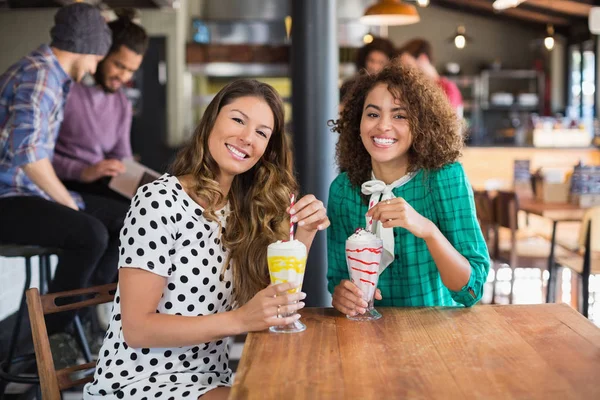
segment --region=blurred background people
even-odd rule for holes
[[[436,82],[444,91],[450,103],[455,110],[460,119],[463,117],[463,101],[461,93],[455,83],[444,77],[440,76],[437,70],[433,64],[434,60],[432,46],[427,40],[421,38],[417,38],[411,40],[402,46],[399,52],[401,61],[406,64],[416,66],[422,70],[422,72]]]
[[[148,36],[144,28],[134,22],[135,9],[121,9],[116,11],[118,18],[108,24],[112,34],[112,45],[106,57],[100,62],[91,82],[75,83],[71,89],[65,109],[64,118],[57,140],[53,164],[58,176],[68,188],[81,194],[84,198],[89,194],[104,196],[126,201],[122,209],[123,215],[127,210],[130,201],[107,187],[110,178],[126,171],[122,160],[132,157],[130,134],[132,118],[132,106],[122,87],[129,82],[142,63],[143,56],[148,46]]]

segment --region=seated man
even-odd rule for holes
[[[444,91],[450,103],[456,112],[460,119],[463,117],[463,101],[461,93],[455,83],[440,75],[433,64],[432,46],[429,42],[423,39],[413,39],[404,45],[399,51],[401,61],[416,66],[421,69],[423,73],[435,81]]]
[[[130,202],[106,186],[110,178],[124,172],[125,168],[121,160],[132,157],[130,130],[132,119],[132,107],[122,88],[132,77],[135,71],[139,68],[148,45],[148,37],[144,29],[132,21],[135,11],[128,9],[117,11],[118,18],[108,24],[112,32],[112,45],[107,56],[99,64],[92,84],[76,83],[71,89],[65,108],[64,117],[57,140],[53,165],[58,176],[68,188],[81,194],[84,199],[90,194],[115,198],[126,202],[126,207],[121,207],[124,215]]]
[[[80,81],[86,73],[95,73],[98,63],[107,53],[111,44],[110,31],[98,9],[83,3],[76,3],[59,9],[55,16],[55,24],[51,31],[51,45],[42,45],[10,67],[0,78],[0,242],[42,246],[62,249],[49,291],[54,292],[75,289],[114,281],[117,273],[118,249],[118,236],[124,217],[116,218],[113,214],[112,204],[97,198],[91,198],[84,203],[80,196],[67,190],[57,177],[51,163],[56,137],[63,114],[64,101],[74,81]],[[73,317],[73,313],[58,313],[47,317],[48,333],[61,332]]]

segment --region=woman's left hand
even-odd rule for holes
[[[425,239],[433,233],[433,223],[428,219],[424,217],[412,208],[410,204],[402,198],[392,198],[392,199],[381,201],[373,207],[367,212],[367,216],[371,217],[375,220],[381,221],[384,228],[401,227],[406,229],[419,238]]]
[[[327,216],[325,208],[322,201],[318,200],[314,195],[309,194],[297,201],[291,209],[288,208],[292,223],[298,223],[298,229],[302,229],[310,232],[314,232],[326,229],[330,224],[329,218]]]

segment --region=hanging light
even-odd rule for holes
[[[459,49],[463,49],[466,45],[467,43],[472,41],[470,37],[465,34],[466,30],[464,25],[459,25],[457,28],[455,35],[450,38],[448,42],[454,43],[455,47]]]
[[[430,1],[428,0],[417,0],[417,4],[421,7],[427,7],[429,5]]]
[[[526,0],[495,0],[492,6],[495,10],[499,11],[507,9],[516,7],[520,4]]]
[[[413,24],[419,22],[420,20],[416,7],[413,5],[404,4],[401,0],[379,0],[378,2],[372,5],[365,10],[364,15],[360,18],[360,22],[367,25],[383,25],[388,26]]]
[[[286,32],[286,37],[288,41],[290,39],[292,24],[292,17],[288,15],[284,19],[285,28]]]
[[[368,44],[372,42],[374,39],[373,35],[369,33],[368,33],[363,36],[363,42],[364,44]]]
[[[554,34],[554,29],[552,24],[548,24],[547,27],[547,35],[544,40],[544,46],[545,46],[547,50],[551,51],[553,48],[555,43]]]

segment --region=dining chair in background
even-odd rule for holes
[[[578,243],[578,250],[555,256],[557,266],[568,268],[574,272],[580,279],[581,287],[580,294],[578,301],[582,313],[587,319],[589,311],[590,285],[590,275],[600,274],[600,205],[587,210],[582,220]]]

